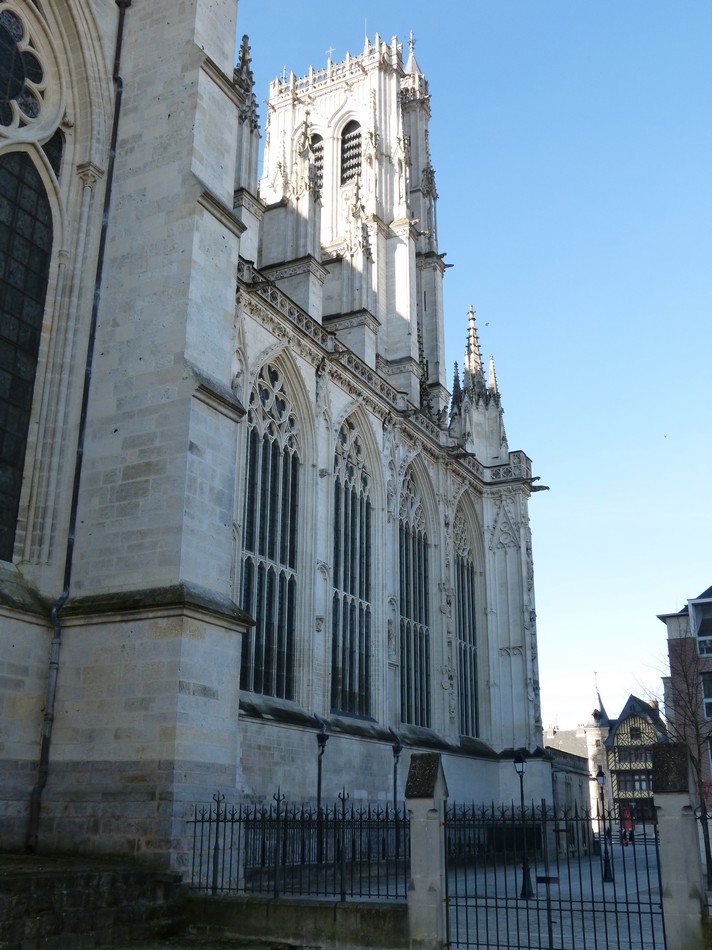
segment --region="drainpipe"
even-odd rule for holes
[[[85,367],[81,409],[74,469],[71,507],[65,557],[63,590],[51,607],[50,615],[53,629],[49,661],[45,707],[40,743],[37,780],[30,797],[26,844],[26,852],[36,852],[42,794],[47,783],[59,664],[59,658],[62,634],[60,613],[70,594],[77,515],[92,368],[110,207],[123,85],[119,72],[126,9],[131,6],[133,0],[114,0],[119,8],[119,17],[112,78],[115,86],[114,111],[107,170],[107,178],[104,202]]]

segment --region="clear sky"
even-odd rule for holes
[[[657,692],[666,657],[665,627],[655,615],[675,611],[712,584],[712,187],[712,2],[705,0],[488,0],[333,3],[314,6],[240,0],[238,34],[249,34],[259,102],[267,97],[269,80],[285,68],[299,75],[324,66],[331,46],[334,62],[362,51],[365,35],[406,40],[413,30],[417,62],[429,80],[432,108],[430,143],[438,193],[438,243],[452,266],[444,281],[449,386],[455,361],[462,365],[469,303],[475,304],[483,357],[494,354],[510,448],[530,455],[535,473],[550,490],[532,495],[531,504],[543,720],[567,729],[588,718],[595,699],[594,672],[608,715],[617,716],[631,691],[645,698]]]

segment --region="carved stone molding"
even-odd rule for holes
[[[85,186],[93,189],[95,185],[105,174],[105,170],[91,161],[87,161],[77,165],[76,170],[79,177]]]
[[[501,647],[499,651],[501,656],[507,656],[511,657],[516,656],[523,656],[524,651],[522,645],[514,645],[516,646],[505,647]]]

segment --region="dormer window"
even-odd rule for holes
[[[361,163],[361,131],[359,123],[351,120],[344,128],[341,139],[341,185],[346,184],[356,178],[360,171]]]

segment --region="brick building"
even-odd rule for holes
[[[669,723],[671,735],[679,741],[686,742],[690,750],[700,786],[700,796],[712,803],[712,666],[712,586],[695,598],[691,598],[679,612],[657,615],[667,628],[670,675],[664,679],[666,716]]]

